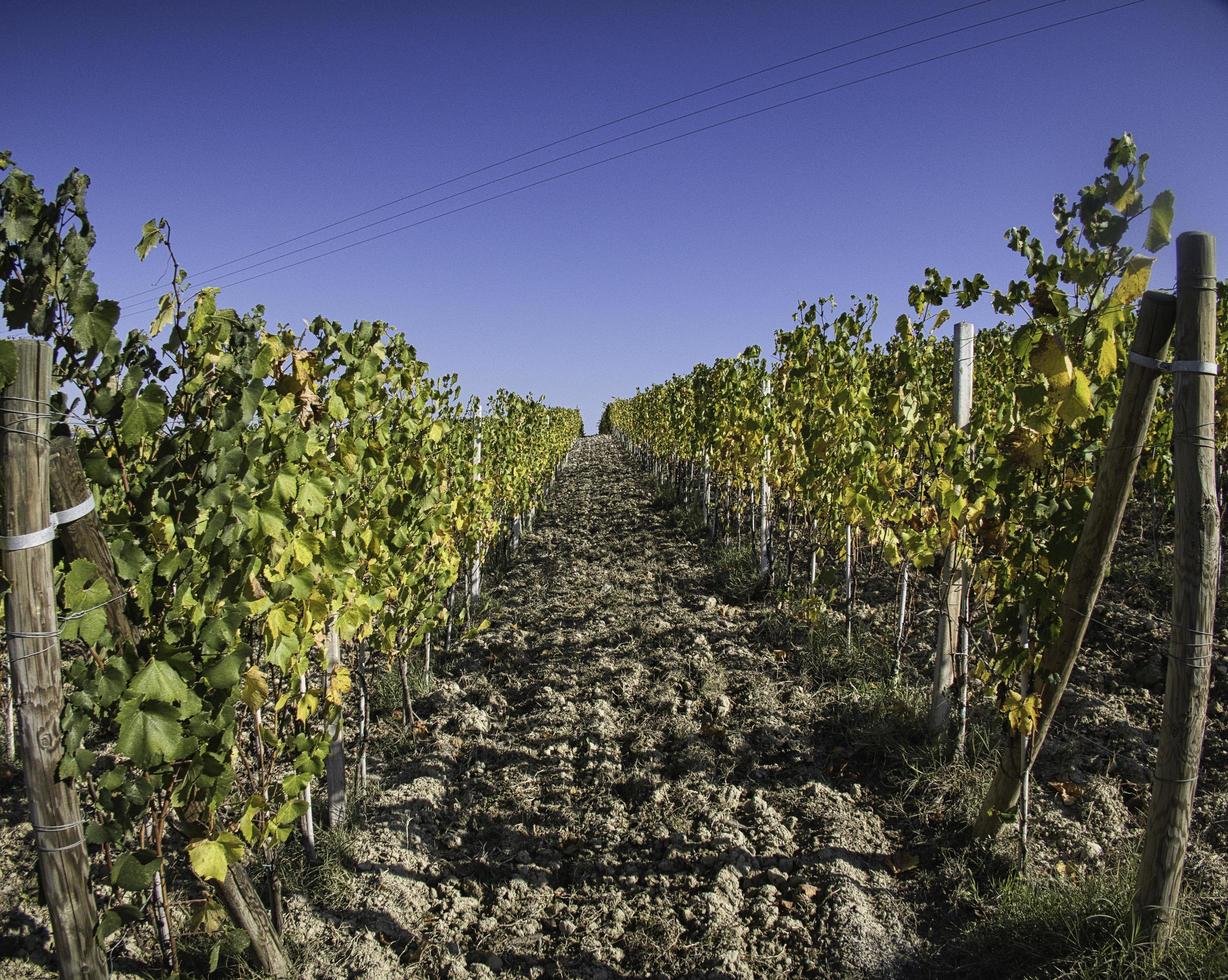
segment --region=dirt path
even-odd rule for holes
[[[882,856],[894,848],[875,816],[823,781],[825,749],[811,738],[815,700],[754,636],[750,619],[718,601],[698,547],[654,508],[650,489],[611,439],[586,438],[573,450],[552,502],[508,576],[492,590],[491,628],[469,642],[420,708],[429,733],[382,767],[383,788],[350,846],[357,870],[344,902],[330,913],[298,906],[288,917],[300,941],[319,950],[314,975],[641,977],[889,976],[906,973],[915,938]]]

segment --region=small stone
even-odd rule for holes
[[[1082,850],[1082,854],[1085,859],[1089,861],[1098,861],[1103,855],[1103,847],[1094,841],[1087,841]]]
[[[577,930],[577,926],[573,920],[565,919],[560,922],[559,927],[560,932],[566,936],[572,936]]]

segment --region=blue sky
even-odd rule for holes
[[[1020,269],[1001,237],[1012,224],[1048,229],[1053,192],[1073,192],[1097,173],[1109,137],[1128,129],[1151,158],[1148,189],[1176,192],[1176,228],[1228,234],[1228,4],[1220,0],[1148,0],[1135,6],[865,82],[584,171],[306,264],[224,289],[223,302],[243,309],[262,302],[273,321],[384,319],[402,328],[436,372],[458,372],[466,390],[485,394],[502,385],[582,408],[591,429],[606,399],[773,337],[803,297],[876,293],[883,302],[883,334],[928,264],[958,277],[982,270],[997,285]],[[132,248],[145,219],[166,216],[182,263],[197,271],[628,112],[885,28],[961,6],[961,0],[806,2],[713,3],[24,4],[6,14],[5,98],[0,143],[48,189],[75,165],[92,176],[91,211],[100,233],[94,264],[103,295],[123,297],[153,285],[163,266],[138,263]],[[997,37],[1114,6],[1115,0],[1064,0],[1040,10],[846,67],[540,170],[371,229],[368,235],[714,120]],[[594,142],[744,92],[945,31],[1034,7],[1039,0],[995,1],[779,70],[589,136]],[[468,186],[460,183],[365,217],[368,222]],[[586,145],[583,139],[517,162],[524,167]],[[237,265],[194,279],[197,285],[238,280]],[[1172,282],[1171,254],[1157,265],[1156,281]],[[139,322],[140,297],[125,303],[126,323]]]

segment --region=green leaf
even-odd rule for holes
[[[318,478],[302,479],[296,503],[301,513],[310,516],[315,516],[321,514],[327,509],[329,501],[328,494],[328,487]]]
[[[159,220],[151,219],[143,225],[140,239],[134,249],[139,259],[144,260],[149,252],[164,240]]]
[[[187,699],[190,693],[189,687],[177,671],[168,662],[150,659],[131,681],[127,691],[145,700],[153,700],[177,704]]]
[[[139,395],[124,399],[122,418],[119,428],[121,439],[128,446],[136,445],[148,434],[157,430],[166,419],[165,394],[159,386],[149,385]]]
[[[204,672],[204,676],[209,685],[216,690],[229,690],[239,684],[244,657],[239,653],[231,653],[221,658],[208,667]]]
[[[65,618],[63,634],[67,639],[79,639],[91,645],[98,643],[107,629],[106,612],[99,604],[105,602],[111,595],[109,586],[99,575],[93,563],[86,559],[77,559],[71,565],[63,585],[65,606],[75,615]]]
[[[73,336],[84,348],[96,350],[103,350],[114,335],[114,327],[120,317],[120,307],[114,300],[101,300],[94,305],[92,309],[74,316],[71,328]]]
[[[114,886],[131,891],[145,891],[150,887],[156,874],[161,869],[161,859],[151,849],[123,853],[114,863],[111,874],[111,882]]]
[[[1156,196],[1151,205],[1149,224],[1144,246],[1149,251],[1156,252],[1171,241],[1171,229],[1174,213],[1174,194],[1166,189]]]
[[[118,713],[119,735],[116,745],[119,752],[127,756],[143,768],[151,768],[167,761],[173,761],[179,756],[184,742],[176,709],[170,705],[154,701],[142,703],[131,699],[125,703]]]
[[[156,313],[151,323],[150,336],[157,336],[163,328],[173,322],[175,318],[176,302],[173,294],[167,293],[162,296]]]

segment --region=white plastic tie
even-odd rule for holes
[[[39,530],[19,535],[0,536],[0,551],[19,551],[31,549],[51,542],[55,537],[57,527],[78,520],[94,510],[96,505],[94,497],[91,493],[85,500],[65,510],[51,513],[49,526]]]
[[[1189,360],[1164,361],[1153,358],[1131,351],[1129,355],[1129,362],[1155,370],[1170,373],[1188,373],[1214,376],[1218,375],[1218,367],[1216,363],[1212,362]]]

